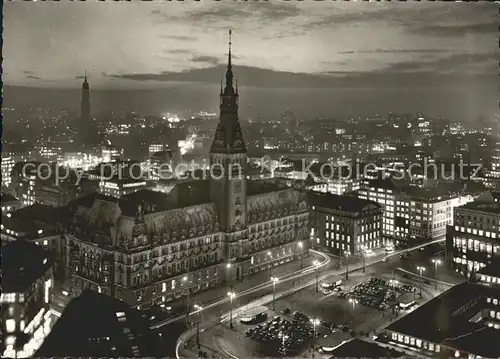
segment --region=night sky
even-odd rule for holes
[[[493,115],[497,107],[498,37],[498,6],[492,3],[394,2],[288,2],[280,1],[258,2],[207,1],[201,2],[107,2],[98,3],[88,2],[8,2],[4,4],[4,84],[29,87],[78,88],[84,71],[88,70],[92,89],[162,89],[175,88],[183,92],[207,86],[211,89],[220,83],[227,57],[228,28],[233,28],[233,49],[235,70],[241,89],[279,94],[281,102],[294,102],[299,93],[317,108],[326,108],[332,103],[330,96],[350,98],[357,96],[357,101],[376,102],[378,107],[372,110],[391,111],[391,102],[398,102],[398,107],[411,106],[445,116],[454,101],[450,115],[467,113],[467,116]],[[441,96],[448,105],[442,108],[432,102]],[[354,104],[345,109],[339,104],[339,112],[353,111]]]

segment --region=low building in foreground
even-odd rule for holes
[[[32,357],[34,353],[40,346],[46,336],[50,331],[52,318],[50,308],[52,297],[52,291],[54,281],[53,274],[53,262],[49,253],[37,244],[23,240],[18,240],[6,244],[2,249],[2,280],[1,311],[2,319],[1,324],[2,334],[2,357],[19,358]]]
[[[337,347],[329,353],[332,354],[331,359],[338,358],[400,358],[406,355],[402,352],[401,352],[370,342],[355,338],[348,341]]]
[[[426,303],[419,308],[393,323],[386,328],[386,333],[390,344],[413,350],[428,356],[439,358],[500,358],[500,347],[498,343],[500,336],[500,286],[497,280],[500,276],[499,265],[494,263],[477,273],[477,283],[464,283],[453,287],[439,296]],[[497,278],[494,284],[490,278]]]
[[[65,309],[62,315],[56,323],[52,331],[36,354],[37,357],[151,357],[156,356],[157,342],[148,328],[148,318],[144,317],[142,313],[123,302],[108,296],[88,290],[72,300]]]

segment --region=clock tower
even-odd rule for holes
[[[246,178],[245,171],[247,164],[247,152],[238,118],[238,89],[233,86],[233,75],[231,59],[231,29],[229,35],[229,51],[225,85],[220,91],[220,115],[213,143],[210,150],[210,189],[211,197],[216,206],[219,218],[220,229],[223,234],[224,257],[231,272],[231,277],[239,277],[240,270],[235,262],[241,254],[241,247],[247,236],[246,205]]]

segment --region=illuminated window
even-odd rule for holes
[[[167,289],[167,284],[168,283],[164,282],[162,284],[162,292],[165,292]]]
[[[15,331],[16,325],[16,321],[13,319],[7,319],[5,322],[6,327],[6,331],[9,333],[11,333]]]

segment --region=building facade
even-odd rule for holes
[[[54,283],[52,263],[52,258],[41,246],[28,241],[21,240],[8,243],[2,249],[2,291],[1,298],[2,310],[2,357],[21,358],[32,357],[50,331],[52,324],[50,305],[52,301],[53,283]]]
[[[141,309],[157,305],[225,283],[229,285],[259,271],[290,261],[307,253],[308,225],[309,210],[306,195],[293,189],[259,181],[248,181],[245,175],[247,157],[238,117],[238,92],[234,85],[230,52],[225,86],[220,95],[220,117],[209,156],[213,169],[209,180],[196,180],[179,183],[167,194],[144,190],[123,196],[119,199],[101,195],[90,196],[73,204],[74,217],[65,238],[66,252],[65,262],[74,295],[87,288],[113,296]]]
[[[500,204],[498,201],[500,197],[500,192],[487,191],[480,196],[475,201],[459,207],[455,208],[453,226],[448,227],[446,249],[453,269],[465,276],[470,277],[493,260],[500,257]]]
[[[311,193],[309,197],[309,201],[312,207],[311,220],[311,235],[314,245],[318,245],[329,250],[339,256],[360,254],[363,251],[370,249],[376,249],[382,246],[382,224],[383,214],[382,207],[375,202],[351,197],[329,194]]]

